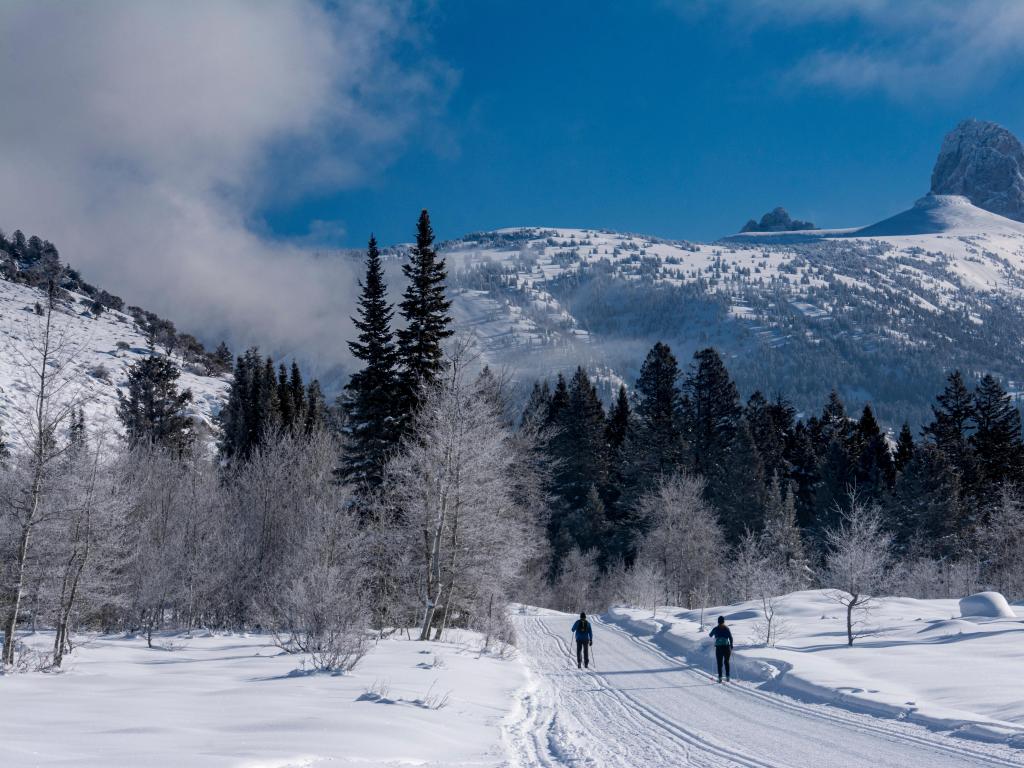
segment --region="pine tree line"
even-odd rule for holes
[[[855,496],[865,505],[877,505],[898,552],[915,557],[950,558],[974,548],[1008,492],[1019,492],[1024,484],[1024,451],[1019,410],[997,379],[987,374],[970,390],[960,372],[953,372],[933,408],[933,419],[916,439],[906,423],[892,445],[868,405],[854,418],[834,391],[820,413],[801,420],[786,399],[755,393],[744,403],[720,356],[712,348],[697,352],[687,371],[682,370],[668,346],[659,342],[649,352],[630,396],[623,388],[607,413],[587,373],[580,367],[568,381],[559,373],[552,388],[547,381],[536,383],[522,415],[522,424],[541,424],[544,450],[552,470],[550,488],[553,506],[548,533],[553,552],[552,574],[571,550],[595,551],[603,567],[632,560],[652,524],[641,508],[641,500],[672,476],[685,475],[702,478],[702,498],[712,509],[729,545],[738,546],[748,534],[779,537],[778,521],[791,515],[813,552],[824,553],[825,532],[836,529]]]

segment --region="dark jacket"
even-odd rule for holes
[[[729,628],[725,624],[721,625],[718,625],[710,631],[710,637],[715,638],[715,646],[726,645],[731,649],[733,645],[733,637]]]
[[[573,625],[571,631],[575,634],[575,639],[579,642],[592,642],[593,635],[591,625],[589,620],[578,619]]]

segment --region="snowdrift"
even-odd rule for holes
[[[963,617],[1016,618],[1016,615],[1002,594],[992,591],[988,591],[975,594],[964,598],[959,601],[960,610]]]

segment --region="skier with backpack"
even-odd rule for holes
[[[726,682],[730,681],[730,658],[733,645],[733,638],[730,629],[725,625],[725,616],[719,616],[717,626],[711,630],[710,635],[714,640],[718,677],[718,682],[722,684],[723,661],[724,663]]]
[[[581,612],[580,617],[573,625],[571,629],[576,642],[576,653],[577,667],[589,668],[589,649],[593,643],[593,636],[592,629],[585,612]]]

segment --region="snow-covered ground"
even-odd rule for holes
[[[570,632],[573,616],[528,608],[514,618],[532,685],[522,694],[509,733],[512,765],[663,766],[742,766],[749,768],[809,767],[958,768],[965,766],[1024,766],[1024,752],[1006,744],[959,738],[935,729],[897,719],[876,717],[827,703],[803,700],[766,691],[756,682],[745,679],[725,685],[715,684],[704,655],[682,657],[678,647],[658,636],[653,643],[638,626],[635,634],[603,619],[594,621],[594,664],[591,670],[577,670],[570,658]],[[926,674],[935,680],[957,675],[952,670],[932,666]],[[975,685],[981,687],[994,676],[992,671]],[[836,637],[827,637],[829,646],[838,642]]]
[[[263,635],[201,633],[160,637],[152,650],[139,638],[100,636],[84,638],[60,674],[30,673],[0,677],[0,766],[235,766],[242,768],[337,765],[384,766],[743,766],[747,768],[880,766],[884,767],[1024,766],[1024,710],[1017,694],[1024,670],[1021,619],[961,619],[957,601],[884,600],[872,618],[879,631],[846,648],[840,608],[821,591],[787,596],[780,612],[788,627],[776,648],[753,645],[758,609],[753,603],[709,609],[706,619],[725,614],[736,637],[732,684],[715,684],[709,643],[697,624],[699,613],[678,609],[649,610],[617,608],[595,621],[594,665],[578,671],[571,657],[570,614],[520,606],[512,613],[521,647],[506,658],[479,653],[480,636],[454,631],[445,643],[421,643],[394,636],[377,644],[351,675],[341,676],[300,672],[302,657],[284,654]],[[43,649],[53,640],[47,632],[26,639]]]
[[[756,628],[764,616],[760,602],[708,608],[704,614],[706,632],[700,632],[700,611],[661,607],[654,618],[651,610],[613,608],[608,617],[636,634],[649,637],[658,647],[711,670],[714,653],[706,634],[718,615],[724,615],[735,637],[734,677],[756,683],[761,691],[784,693],[806,701],[820,701],[985,740],[1010,741],[1024,747],[1024,701],[1020,694],[1020,681],[1024,679],[1024,618],[962,618],[958,600],[922,600],[894,598],[881,599],[865,621],[867,635],[846,646],[845,609],[829,597],[829,591],[796,592],[780,600],[777,615],[782,633],[775,647],[764,647]]]
[[[500,729],[515,691],[525,683],[521,664],[514,660],[479,654],[480,636],[454,631],[444,644],[394,638],[379,642],[351,675],[296,674],[302,657],[284,654],[265,637],[232,634],[161,637],[161,649],[148,649],[143,638],[93,637],[78,647],[64,672],[0,676],[0,765],[12,768],[35,766],[235,766],[242,768],[336,765],[383,766],[488,766],[505,762]],[[45,648],[53,637],[44,632],[28,640]]]
[[[129,315],[109,309],[97,318],[88,313],[80,295],[71,293],[71,302],[60,304],[54,314],[54,334],[65,339],[69,348],[75,349],[73,386],[63,392],[81,397],[88,428],[94,433],[120,434],[121,427],[115,412],[118,388],[126,385],[128,365],[149,354],[145,338]],[[33,310],[35,303],[46,301],[40,290],[21,284],[0,280],[0,423],[11,438],[15,436],[11,427],[30,387],[30,380],[22,362],[37,338],[42,320]],[[215,429],[213,421],[227,395],[229,377],[211,377],[189,371],[179,358],[174,358],[181,371],[178,388],[192,390],[193,401],[188,410],[199,429],[209,440]]]

